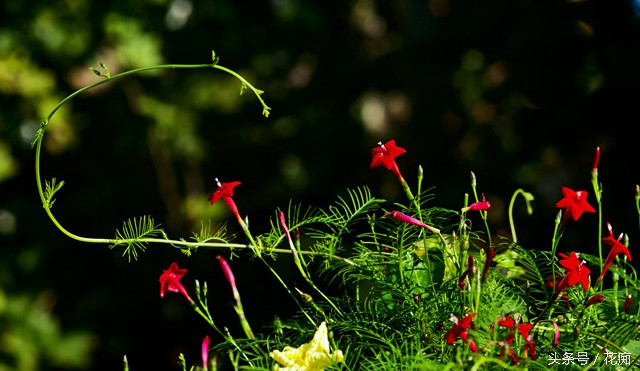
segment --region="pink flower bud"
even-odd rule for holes
[[[419,220],[402,213],[395,211],[391,211],[388,215],[397,220],[405,223],[420,227],[425,228],[433,232],[434,233],[440,233],[440,230],[436,228],[430,226],[424,223]]]
[[[218,255],[217,258],[224,274],[231,287],[235,299],[238,300],[239,294],[238,290],[237,289],[235,278],[233,273],[227,261],[222,256]]]
[[[481,211],[488,210],[491,206],[490,202],[486,201],[479,201],[481,202],[477,202],[473,203],[467,207],[463,208],[462,207],[462,212],[473,211]]]
[[[204,371],[208,370],[208,354],[210,342],[210,340],[209,336],[205,336],[202,343],[201,350],[201,354],[203,366]]]

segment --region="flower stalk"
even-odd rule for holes
[[[247,337],[251,339],[255,339],[256,338],[246,317],[243,307],[239,291],[237,287],[235,277],[228,263],[224,257],[218,255],[217,259],[228,282],[232,290],[235,301],[235,305],[233,307],[238,317],[244,332]]]

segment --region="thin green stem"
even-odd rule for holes
[[[592,170],[592,185],[596,199],[597,204],[598,208],[597,215],[598,213],[598,240],[597,240],[599,259],[599,265],[600,271],[602,271],[604,262],[603,263],[602,244],[602,222],[603,224],[602,215],[602,187],[598,180],[598,172],[596,166]]]
[[[263,106],[263,112],[262,112],[265,117],[269,116],[270,107],[268,107],[264,101],[261,96],[264,92],[264,91],[257,89],[252,85],[245,79],[240,75],[234,71],[222,66],[216,64],[211,67],[227,72],[232,75],[241,81],[243,85],[249,87],[254,93]]]
[[[559,241],[561,239],[562,235],[561,221],[562,217],[562,211],[559,211],[556,217],[555,222],[553,236],[551,252],[552,280],[553,285],[552,286],[555,291],[556,285],[555,261],[556,259],[556,252]]]
[[[640,185],[636,185],[636,187],[635,191],[636,191],[635,195],[636,209],[638,215],[639,229],[640,227]]]
[[[518,195],[522,195],[525,200],[527,207],[527,212],[530,216],[532,214],[532,210],[530,202],[534,199],[530,193],[526,192],[522,189],[517,189],[514,193],[510,201],[508,212],[509,218],[509,222],[511,230],[512,238],[513,242],[517,242],[517,238],[514,220],[513,215],[513,211],[515,200]]]
[[[271,266],[271,265],[267,263],[263,256],[259,256],[259,258],[271,273],[275,276],[278,281],[283,287],[287,293],[291,296],[294,301],[298,306],[303,315],[306,317],[313,326],[318,326],[315,322],[307,312],[304,308],[300,302],[286,284],[278,274]]]
[[[235,72],[225,67],[216,64],[218,58],[214,58],[214,63],[189,65],[185,64],[170,64],[139,68],[113,75],[102,75],[104,79],[79,89],[60,101],[42,122],[40,127],[32,144],[35,148],[35,167],[36,183],[39,195],[45,211],[53,223],[62,233],[75,240],[90,243],[98,243],[117,244],[129,242],[125,240],[94,238],[90,238],[79,236],[70,232],[61,225],[51,212],[51,208],[52,200],[45,198],[41,176],[40,164],[42,144],[46,128],[52,118],[59,109],[70,100],[82,93],[89,90],[112,81],[126,76],[153,70],[170,69],[190,69],[215,68],[228,73],[240,80],[243,88],[248,87],[253,91],[263,106],[263,115],[268,116],[270,109],[261,97],[262,91],[255,88],[241,76]],[[201,246],[203,245],[188,243],[184,241],[179,241],[147,239],[139,239],[134,242],[152,242],[169,243],[174,245],[189,246]]]
[[[488,223],[487,216],[487,212],[485,211],[480,211],[480,214],[484,224],[487,235],[487,242],[489,247],[493,247],[493,243],[490,230]],[[476,184],[476,178],[474,173],[472,171],[472,181],[471,183],[475,201],[479,203],[480,200],[477,193]]]

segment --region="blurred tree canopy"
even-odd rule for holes
[[[408,152],[397,160],[411,186],[419,164],[424,168],[425,184],[434,187],[437,205],[458,210],[469,187],[469,171],[476,173],[479,188],[492,202],[492,227],[508,235],[506,208],[512,193],[521,186],[536,196],[534,216],[516,207],[519,243],[540,249],[550,243],[561,185],[590,191],[590,173],[595,147],[601,146],[600,178],[604,184],[605,218],[637,242],[638,222],[633,201],[635,184],[640,182],[634,125],[638,98],[640,50],[639,2],[623,0],[509,1],[393,0],[311,1],[307,0],[229,1],[162,0],[93,2],[87,0],[1,1],[0,37],[0,369],[118,369],[125,353],[133,369],[173,369],[179,351],[195,363],[206,328],[177,297],[159,300],[157,277],[174,260],[190,268],[187,278],[210,282],[221,322],[236,330],[228,289],[213,259],[221,251],[199,251],[190,259],[169,248],[153,245],[137,262],[129,263],[118,252],[70,241],[51,225],[38,201],[33,174],[34,152],[28,147],[41,121],[66,95],[101,78],[87,69],[104,63],[113,74],[134,68],[166,63],[209,63],[212,49],[220,56],[220,64],[237,71],[263,91],[273,113],[266,119],[254,95],[240,93],[239,81],[216,70],[174,70],[147,73],[106,84],[71,101],[53,117],[46,134],[42,176],[66,181],[53,211],[68,229],[86,236],[111,237],[126,219],[150,213],[172,235],[188,237],[204,220],[223,221],[230,217],[222,205],[209,206],[207,196],[215,187],[214,179],[243,182],[236,190],[236,202],[256,233],[265,231],[276,207],[286,207],[289,201],[323,207],[348,187],[367,184],[380,196],[392,201],[404,197],[393,176],[379,169],[369,171],[370,150],[379,141],[393,139]],[[294,309],[280,293],[261,294],[272,283],[248,261],[237,260],[237,273],[250,320],[265,326],[276,315],[285,316]],[[586,250],[595,241],[597,218],[584,218],[575,233],[567,230],[567,245]]]

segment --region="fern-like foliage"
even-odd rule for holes
[[[50,181],[45,181],[45,190],[44,192],[45,202],[48,208],[52,207],[55,201],[53,197],[56,192],[59,191],[64,184],[64,181],[60,181],[59,183],[56,183],[56,178],[51,178],[53,179],[49,182]]]
[[[229,243],[236,236],[230,235],[232,236],[227,235],[227,226],[226,222],[222,224],[215,229],[213,229],[211,225],[211,221],[210,220],[205,223],[203,220],[201,223],[201,228],[199,232],[194,232],[192,238],[195,241],[199,243],[205,243],[213,241],[218,241],[224,243]]]
[[[370,190],[365,186],[352,189],[347,189],[348,197],[343,197],[339,196],[337,202],[325,210],[320,210],[316,220],[321,224],[311,229],[308,234],[312,238],[316,239],[316,243],[311,247],[315,251],[330,256],[338,253],[342,248],[342,240],[346,234],[352,232],[352,230],[359,221],[365,220],[375,213],[385,201],[372,196]]]
[[[121,230],[116,230],[116,236],[114,244],[109,247],[112,248],[121,245],[126,245],[125,249],[122,256],[126,256],[130,262],[132,258],[137,261],[139,251],[145,252],[147,242],[143,239],[156,237],[163,232],[150,216],[142,216],[142,217],[130,219],[124,222]]]
[[[337,202],[326,210],[323,211],[323,221],[330,229],[332,234],[339,239],[344,233],[348,233],[351,226],[359,220],[366,218],[367,213],[376,211],[379,205],[387,201],[381,199],[377,199],[372,196],[368,187],[363,186],[352,189],[347,189],[348,194],[348,198],[339,196]]]
[[[318,211],[318,209],[304,206],[290,202],[285,213],[285,210],[284,212],[287,225],[290,231],[294,231],[298,229],[307,229],[312,230],[315,228],[309,227],[318,224],[322,224],[323,221]],[[285,237],[279,222],[278,211],[276,211],[270,221],[271,228],[269,232],[261,235],[260,240],[263,245],[266,249],[266,252],[271,255],[273,254],[273,249],[277,247],[285,238]]]

